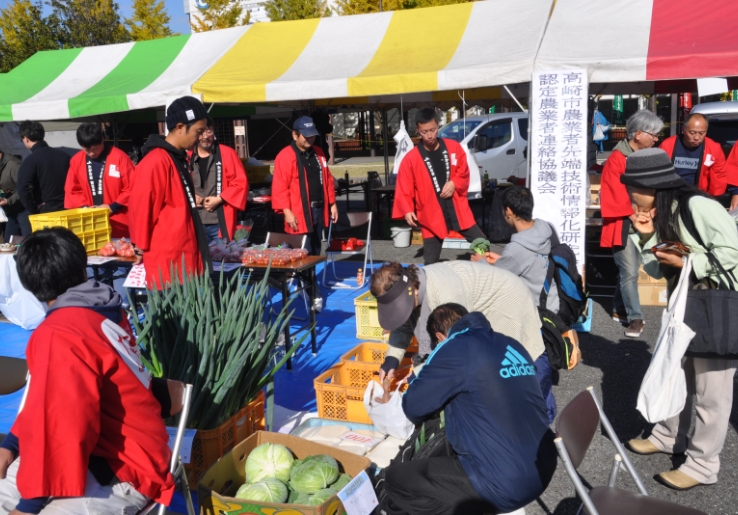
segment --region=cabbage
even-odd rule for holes
[[[336,482],[330,485],[330,488],[339,491],[343,488],[351,481],[351,477],[348,474],[345,473],[341,474]]]
[[[338,492],[332,488],[326,488],[318,491],[309,497],[307,504],[311,506],[319,506],[326,502],[333,496]]]
[[[288,489],[286,485],[278,479],[269,478],[256,483],[242,485],[236,493],[235,497],[244,500],[273,503],[284,503],[288,497]]]
[[[337,480],[339,473],[339,469],[337,461],[333,458],[327,455],[322,454],[308,457],[302,460],[290,470],[290,487],[297,492],[302,493],[312,494],[322,489],[326,488]]]
[[[275,478],[285,482],[290,479],[290,470],[294,459],[290,450],[286,447],[279,444],[266,443],[256,447],[249,455],[246,461],[245,467],[246,483],[255,483],[267,478]]]
[[[300,493],[296,493],[295,491],[295,497],[289,502],[292,504],[308,505],[312,496],[308,494]]]

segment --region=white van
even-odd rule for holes
[[[529,121],[527,113],[517,112],[515,113],[499,113],[460,119],[443,126],[439,132],[439,137],[456,140],[466,146],[474,157],[482,177],[486,173],[490,179],[504,180],[513,175],[521,178],[526,176],[527,170],[528,125]]]

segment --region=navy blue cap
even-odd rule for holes
[[[293,126],[293,130],[298,131],[305,137],[317,136],[319,133],[316,128],[313,119],[310,117],[304,116],[299,118],[294,122]]]

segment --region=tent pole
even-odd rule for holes
[[[503,85],[504,89],[517,104],[520,108],[522,112],[529,112],[522,105],[515,96],[509,89],[507,85]]]
[[[385,176],[385,185],[389,183],[389,171],[388,148],[388,124],[387,111],[385,108],[382,112],[383,120],[383,138],[384,154]]]

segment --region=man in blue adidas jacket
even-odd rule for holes
[[[436,416],[440,410],[444,410],[447,437],[456,456],[423,459],[390,465],[386,471],[386,492],[390,502],[385,514],[436,515],[446,514],[507,513],[523,507],[534,500],[546,489],[555,471],[557,456],[543,398],[532,359],[519,342],[493,331],[487,319],[480,313],[469,313],[459,304],[445,304],[435,309],[428,319],[428,328],[432,340],[440,341],[403,397],[403,410],[409,419],[418,424]]]

